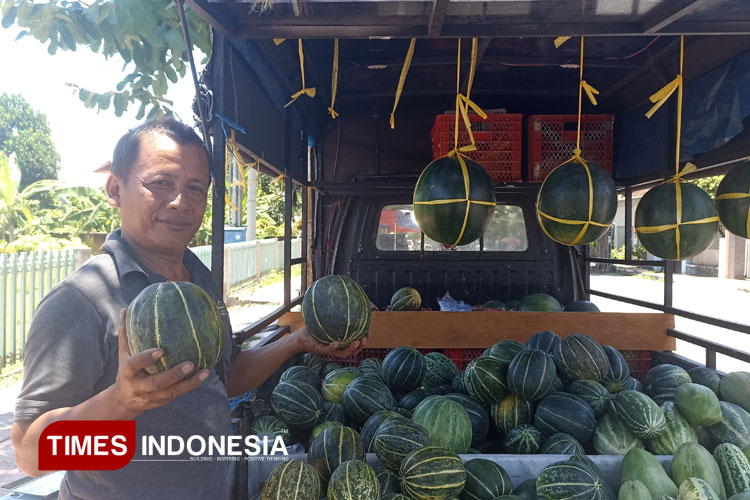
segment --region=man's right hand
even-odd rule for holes
[[[119,346],[119,365],[115,384],[108,389],[119,411],[123,412],[123,419],[132,419],[139,415],[146,410],[161,406],[168,403],[179,396],[193,390],[207,378],[209,371],[204,368],[185,380],[185,376],[194,370],[192,362],[184,362],[168,370],[151,375],[144,368],[156,364],[163,354],[163,350],[156,348],[132,355],[129,350],[126,327],[126,309],[121,309],[118,338]]]

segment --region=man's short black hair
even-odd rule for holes
[[[127,182],[132,165],[138,159],[141,137],[152,134],[168,136],[181,145],[192,144],[200,146],[206,154],[207,161],[210,158],[204,142],[191,127],[171,117],[160,117],[148,121],[128,131],[118,142],[114,151],[111,167],[111,173],[126,182]],[[212,177],[209,160],[209,183]]]

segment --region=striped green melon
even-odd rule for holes
[[[750,200],[747,196],[750,173],[750,164],[746,161],[735,165],[723,178],[716,189],[716,207],[720,221],[725,228],[734,234],[742,238],[750,238]]]
[[[390,303],[390,311],[420,311],[422,301],[421,296],[416,289],[409,287],[403,287],[395,292],[392,297]]]
[[[681,384],[693,382],[686,370],[676,365],[668,364],[662,364],[651,368],[647,373],[644,380],[646,393],[654,399],[659,404],[665,401],[674,400],[674,392]]]
[[[556,373],[555,363],[553,357],[545,351],[527,349],[518,353],[508,367],[506,378],[508,387],[511,392],[521,399],[531,401],[536,401],[546,396],[552,387]]]
[[[529,401],[522,400],[512,394],[509,395],[499,403],[493,404],[490,410],[490,416],[497,430],[503,435],[508,433],[511,429],[524,424],[531,424],[534,420],[534,405]]]
[[[376,380],[370,378],[360,377],[351,382],[344,391],[342,397],[342,403],[346,415],[359,425],[364,424],[371,415],[380,410],[391,410],[395,403],[392,393],[386,385]]]
[[[338,363],[333,362],[329,362],[324,364],[320,374],[322,379],[324,379],[328,374],[337,369],[343,368],[342,367],[342,365]]]
[[[691,477],[682,482],[682,483],[679,487],[677,500],[720,500],[717,494],[706,482],[698,478]]]
[[[558,335],[550,331],[546,330],[534,334],[528,339],[525,345],[530,349],[539,349],[547,352],[553,354],[556,347],[563,340]]]
[[[314,282],[306,291],[303,299],[302,308],[303,320],[310,334],[319,342],[326,345],[335,342],[344,347],[366,335],[370,325],[371,317],[371,306],[368,297],[359,285],[349,277],[338,275],[329,275],[321,278]]]
[[[556,298],[544,293],[536,293],[528,295],[521,300],[518,307],[518,311],[529,312],[562,312],[562,306]]]
[[[351,367],[346,367],[334,370],[326,375],[321,385],[321,391],[326,401],[334,403],[340,403],[342,399],[343,393],[346,387],[355,379],[362,375],[357,368]]]
[[[393,411],[399,414],[399,415],[407,418],[411,418],[413,414],[413,410],[409,410],[396,406],[393,409]]]
[[[613,406],[616,414],[631,431],[637,436],[641,438],[652,438],[656,437],[666,430],[666,422],[663,410],[649,397],[639,392],[630,390],[624,390],[617,394],[613,400]]]
[[[609,359],[603,348],[592,338],[584,334],[573,334],[563,339],[556,347],[554,353],[555,361],[561,373],[570,380],[588,380],[601,381],[609,371]]]
[[[422,353],[411,347],[403,346],[392,350],[384,359],[381,366],[381,374],[385,382],[392,390],[404,393],[412,390],[416,388],[421,384],[425,369],[426,362]]]
[[[624,386],[622,390],[632,390],[644,393],[644,388],[641,382],[637,379],[631,376]]]
[[[494,311],[508,311],[507,305],[503,302],[499,300],[491,300],[481,305],[481,310]]]
[[[562,378],[558,375],[556,375],[552,387],[550,391],[550,393],[555,392],[564,392],[564,384]]]
[[[725,500],[727,496],[720,469],[716,461],[710,452],[700,445],[693,442],[689,442],[680,446],[674,454],[672,461],[671,468],[672,478],[675,484],[680,484],[690,477],[694,477],[699,478],[707,482],[717,494],[721,500]]]
[[[714,369],[713,370],[704,366],[697,366],[688,370],[688,374],[693,382],[709,387],[712,391],[718,395],[720,394],[719,388],[721,379]]]
[[[516,355],[520,352],[526,349],[525,345],[513,340],[501,340],[486,350],[482,357],[489,357],[499,361],[504,369],[508,367]]]
[[[362,374],[375,373],[380,373],[381,365],[381,360],[377,358],[366,358],[359,364],[358,368]]]
[[[270,434],[282,438],[286,446],[292,445],[289,428],[283,421],[271,415],[266,415],[254,419],[249,429],[249,434],[256,435]]]
[[[380,489],[378,479],[374,470],[369,465],[362,461],[358,460],[350,460],[342,464],[335,470],[331,476],[328,484],[327,495],[327,500],[380,500]],[[292,497],[282,497],[285,498],[294,498]]]
[[[321,484],[318,474],[312,466],[300,460],[291,460],[279,464],[273,470],[263,487],[261,499],[266,500],[286,499],[307,500],[319,500],[321,493]]]
[[[492,500],[499,496],[510,494],[513,490],[510,477],[504,468],[498,464],[492,461],[480,458],[475,458],[464,463],[466,474],[466,482],[464,488],[459,497],[462,500]]]
[[[398,471],[404,458],[414,450],[430,445],[430,439],[427,430],[422,426],[414,421],[403,418],[387,420],[377,430],[373,442],[373,450],[384,466],[393,471]]]
[[[401,415],[394,411],[388,410],[381,410],[372,414],[361,428],[360,435],[363,440],[365,450],[368,454],[374,452],[374,437],[379,427],[388,420],[401,417]]]
[[[554,433],[546,438],[540,450],[540,453],[545,454],[559,454],[566,455],[585,454],[585,451],[583,447],[576,438],[564,433]]]
[[[423,387],[429,389],[443,385],[450,385],[453,379],[458,373],[458,369],[454,362],[440,352],[431,352],[424,355],[425,361],[425,370],[422,382]]]
[[[712,390],[702,385],[693,383],[687,383],[679,386],[675,391],[675,402],[680,412],[692,425],[705,426],[709,426],[718,423],[723,419],[718,398]]]
[[[464,487],[466,480],[466,472],[461,458],[455,452],[436,446],[427,446],[413,451],[406,456],[400,465],[400,476],[402,480],[402,491],[409,496],[416,500],[431,500],[448,499],[457,497]]]
[[[322,376],[321,372],[322,372],[324,365],[323,361],[321,357],[314,353],[304,353],[301,358],[301,364],[308,367],[312,369],[320,376]]]
[[[506,377],[506,369],[501,362],[491,357],[480,357],[469,363],[464,372],[464,383],[468,393],[472,398],[481,403],[489,405],[500,402],[507,396],[508,392]]]
[[[601,417],[609,410],[611,396],[608,390],[601,384],[592,380],[576,380],[567,387],[566,392],[579,396],[591,406],[597,418]]]
[[[619,490],[618,500],[653,500],[647,487],[641,482],[637,480],[630,480],[622,483]]]
[[[697,442],[702,446],[712,453],[717,443],[714,442],[714,439],[709,429],[701,426],[693,426],[693,430],[695,431],[697,438]]]
[[[546,435],[550,435],[560,432],[571,435],[581,442],[585,442],[593,436],[595,428],[595,416],[591,407],[580,397],[566,393],[559,392],[552,394],[541,400],[536,409],[534,420],[534,425]]]
[[[342,406],[337,403],[325,402],[324,404],[317,422],[318,424],[327,421],[333,421],[343,423],[345,422],[345,414]]]
[[[574,498],[578,500],[612,500],[613,495],[601,478],[585,463],[567,461],[550,464],[543,469],[537,479],[537,495],[540,500],[566,500]]]
[[[536,454],[541,447],[543,440],[543,434],[538,429],[531,425],[522,425],[512,429],[508,432],[503,441],[503,449],[506,453],[515,454]]]
[[[191,362],[193,366],[191,374],[203,369],[211,369],[216,365],[222,354],[225,333],[217,305],[201,287],[189,282],[166,281],[152,284],[143,289],[131,302],[127,309],[126,318],[128,346],[131,353],[136,354],[154,348],[162,349],[163,355],[156,363],[145,368],[148,373],[153,374],[170,369],[186,361]]]
[[[451,386],[455,393],[467,394],[467,392],[463,380],[463,373],[462,371],[455,375],[451,382]]]
[[[419,388],[405,394],[399,399],[398,404],[399,407],[409,410],[413,410],[420,402],[430,395],[429,391],[423,388]]]
[[[381,497],[381,499],[390,494],[400,494],[400,481],[397,475],[393,473],[381,464],[376,464],[372,466],[378,480]]]
[[[453,392],[453,390],[452,386],[445,384],[433,388],[429,390],[430,395],[441,395],[441,396],[449,394]]]
[[[463,394],[452,393],[443,396],[461,405],[467,412],[471,421],[472,431],[472,435],[471,446],[477,446],[484,442],[488,434],[490,422],[488,413],[484,406]]]
[[[588,455],[583,454],[571,455],[569,459],[570,462],[581,463],[589,468],[589,469],[597,478],[601,479],[607,494],[611,494],[611,496],[614,496],[614,493],[609,486],[605,479],[604,475],[602,471],[598,466]]]
[[[312,445],[313,441],[327,429],[331,427],[340,426],[345,425],[340,422],[327,420],[320,423],[315,426],[312,430],[310,434],[308,449],[309,450]]]
[[[280,377],[280,381],[296,380],[300,380],[318,389],[321,387],[321,380],[318,374],[312,369],[306,366],[292,366],[285,370]]]
[[[612,346],[601,346],[607,355],[609,363],[609,370],[601,381],[605,388],[611,393],[615,393],[625,389],[626,384],[630,381],[630,372],[629,367],[621,352]]]
[[[277,417],[294,429],[309,429],[315,426],[322,411],[324,402],[322,397],[316,388],[298,380],[292,380],[279,383],[273,390],[271,394],[271,405]]]
[[[663,467],[656,458],[650,453],[640,448],[632,448],[625,456],[622,461],[622,482],[626,481],[637,480],[642,482],[648,489],[653,499],[661,499],[665,496],[676,497],[678,493],[678,489]]]
[[[365,452],[361,436],[353,429],[344,425],[329,427],[314,439],[307,455],[307,460],[316,470],[324,481],[328,480],[336,469],[342,464],[350,460],[364,460]]]
[[[729,402],[721,401],[720,406],[722,414],[722,421],[707,428],[716,443],[731,443],[743,449],[750,446],[750,414],[739,406]]]
[[[609,413],[600,418],[597,423],[593,439],[593,445],[597,453],[604,455],[624,455],[631,449],[636,447],[643,448],[643,442],[628,429],[616,415]]]
[[[719,466],[726,491],[726,495],[730,497],[746,491],[750,491],[750,462],[739,447],[731,443],[722,443],[717,446],[714,452],[714,457]]]
[[[741,407],[746,411],[750,411],[750,372],[739,371],[726,374],[720,381],[720,392],[722,400],[735,404]]]
[[[413,421],[423,426],[428,432],[431,444],[448,449],[460,454],[466,453],[471,444],[472,436],[472,423],[467,411],[460,404],[442,396],[430,396],[421,402],[415,409],[412,417]]]
[[[536,488],[536,477],[530,478],[522,482],[514,488],[513,493],[514,495],[518,496],[524,500],[537,500],[538,498]]]
[[[564,307],[564,312],[601,312],[599,308],[593,302],[586,300],[579,300],[570,303]]]
[[[682,444],[690,442],[696,443],[698,441],[696,433],[693,427],[687,420],[678,410],[674,402],[665,402],[661,406],[664,413],[666,426],[664,432],[654,438],[645,440],[646,448],[651,452],[658,455],[673,455]]]

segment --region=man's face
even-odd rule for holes
[[[108,182],[108,189],[113,206],[119,206],[123,231],[135,245],[146,251],[161,253],[182,253],[200,227],[206,207],[209,184],[209,167],[205,152],[200,146],[193,144],[180,145],[167,135],[152,134],[141,137],[139,155],[131,169],[126,183],[112,175]]]

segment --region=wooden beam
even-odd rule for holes
[[[706,3],[706,0],[670,0],[669,2],[665,2],[658,6],[654,11],[643,23],[643,32],[647,34],[652,34],[656,33],[687,15],[693,13],[701,4]]]
[[[482,49],[482,44],[485,39],[480,39],[479,44],[477,65],[497,65],[520,66],[526,65],[558,67],[565,64],[574,64],[577,69],[578,57],[544,56],[519,56],[485,55],[487,48]],[[584,67],[632,69],[642,68],[642,65],[634,61],[626,60],[611,60],[599,58],[588,58],[584,60]],[[456,66],[456,56],[434,56],[432,57],[416,57],[412,59],[411,66]],[[362,68],[382,65],[395,68],[400,71],[403,64],[403,59],[381,58],[369,58],[365,59],[351,59],[351,62]],[[462,65],[469,65],[470,57],[466,57],[461,60]]]
[[[551,330],[564,337],[574,333],[586,333],[604,345],[609,345],[624,350],[675,350],[676,344],[675,339],[667,335],[667,330],[674,328],[674,315],[659,313],[549,313],[527,312],[454,312],[421,311],[417,312],[373,312],[367,348],[393,348],[404,345],[420,348],[486,348],[503,339],[516,340],[523,343],[533,334],[543,330]],[[288,326],[294,331],[304,325],[301,313],[287,313],[279,319],[279,326]]]
[[[428,36],[439,36],[446,16],[449,0],[433,0],[432,8],[428,24]]]
[[[223,13],[224,9],[217,6],[209,6],[209,2],[202,0],[185,0],[185,2],[191,10],[222,34],[223,36],[230,37],[236,36],[237,24],[226,17]]]

